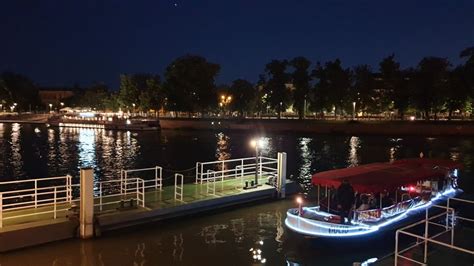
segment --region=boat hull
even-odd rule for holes
[[[382,222],[370,225],[366,224],[340,224],[301,217],[295,213],[295,209],[291,209],[287,211],[287,216],[285,220],[285,224],[288,229],[300,235],[308,237],[329,238],[353,238],[364,237],[381,233],[395,230],[422,218],[425,210],[434,204],[439,204],[446,201],[448,197],[453,197],[461,191],[458,190],[450,189],[428,201],[413,207],[403,212],[386,219]],[[311,208],[306,208],[305,211],[315,211],[315,207]],[[324,212],[320,212],[320,214],[324,214]]]

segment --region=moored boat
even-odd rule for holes
[[[68,113],[64,115],[52,117],[48,119],[48,124],[51,126],[63,127],[82,128],[104,129],[109,130],[145,131],[155,131],[160,129],[159,122],[158,120],[148,119],[144,118],[117,116],[114,115],[100,114],[92,112],[84,112],[80,113]]]
[[[421,210],[455,195],[460,191],[457,186],[457,182],[459,171],[463,167],[460,163],[448,160],[428,159],[419,158],[400,160],[388,163],[375,163],[342,169],[333,170],[317,173],[312,176],[312,183],[317,189],[318,205],[311,207],[301,207],[288,210],[285,224],[290,230],[306,236],[335,238],[340,237],[350,237],[373,234],[384,230],[397,228],[416,214]],[[336,189],[349,184],[353,190],[355,199],[351,205],[350,211],[346,214],[341,210],[338,194]]]

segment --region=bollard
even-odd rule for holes
[[[94,231],[94,225],[93,221],[94,217],[94,205],[93,182],[93,168],[81,168],[80,173],[80,233],[80,237],[84,239],[93,237]]]
[[[286,196],[286,168],[287,154],[284,152],[279,152],[278,155],[277,177],[277,185],[278,197],[281,198],[285,198]]]

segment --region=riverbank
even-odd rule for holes
[[[435,136],[450,136],[454,135],[463,136],[474,136],[474,122],[468,121],[346,121],[339,120],[333,121],[280,119],[244,119],[240,120],[234,119],[181,119],[159,118],[161,129],[181,130],[179,129],[192,130],[243,130],[259,132],[293,132],[323,134],[358,135],[412,135]]]
[[[317,134],[360,135],[395,135],[400,136],[404,135],[423,136],[474,136],[474,121],[392,121],[380,120],[376,121],[360,120],[319,120],[307,119],[303,120],[291,119],[238,119],[206,118],[159,118],[159,128],[167,130],[225,130],[250,131],[258,133],[269,132],[284,132],[288,133],[293,132]],[[21,123],[44,124],[48,122],[49,114],[21,114],[19,115],[0,115],[0,123]]]
[[[47,123],[49,115],[50,114],[18,114],[2,113],[4,114],[0,114],[0,123],[22,123],[39,124],[43,124]]]

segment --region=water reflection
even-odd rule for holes
[[[314,159],[314,156],[312,151],[309,146],[311,142],[312,138],[303,137],[305,138],[298,138],[299,146],[298,145],[299,151],[298,155],[299,155],[301,159],[301,163],[298,176],[301,179],[308,178],[313,174],[311,166]]]
[[[225,135],[223,132],[219,132],[221,133],[216,134],[217,145],[216,146],[216,159],[220,161],[223,160],[227,160],[231,158],[230,147],[229,143],[230,139],[229,136]]]
[[[347,162],[348,163],[348,167],[353,167],[359,165],[359,160],[358,151],[360,147],[361,143],[360,138],[355,136],[352,136],[349,141],[349,154]]]
[[[22,148],[20,143],[21,129],[21,125],[18,123],[13,123],[12,125],[11,136],[11,157],[10,162],[12,166],[13,170],[13,175],[14,177],[21,176],[23,172],[23,166],[22,153],[21,155]]]
[[[79,135],[79,140],[77,144],[78,145],[79,159],[81,167],[88,167],[95,168],[97,167],[96,158],[96,152],[95,148],[96,142],[95,140],[97,132],[93,129],[89,129],[81,128],[78,133]]]

